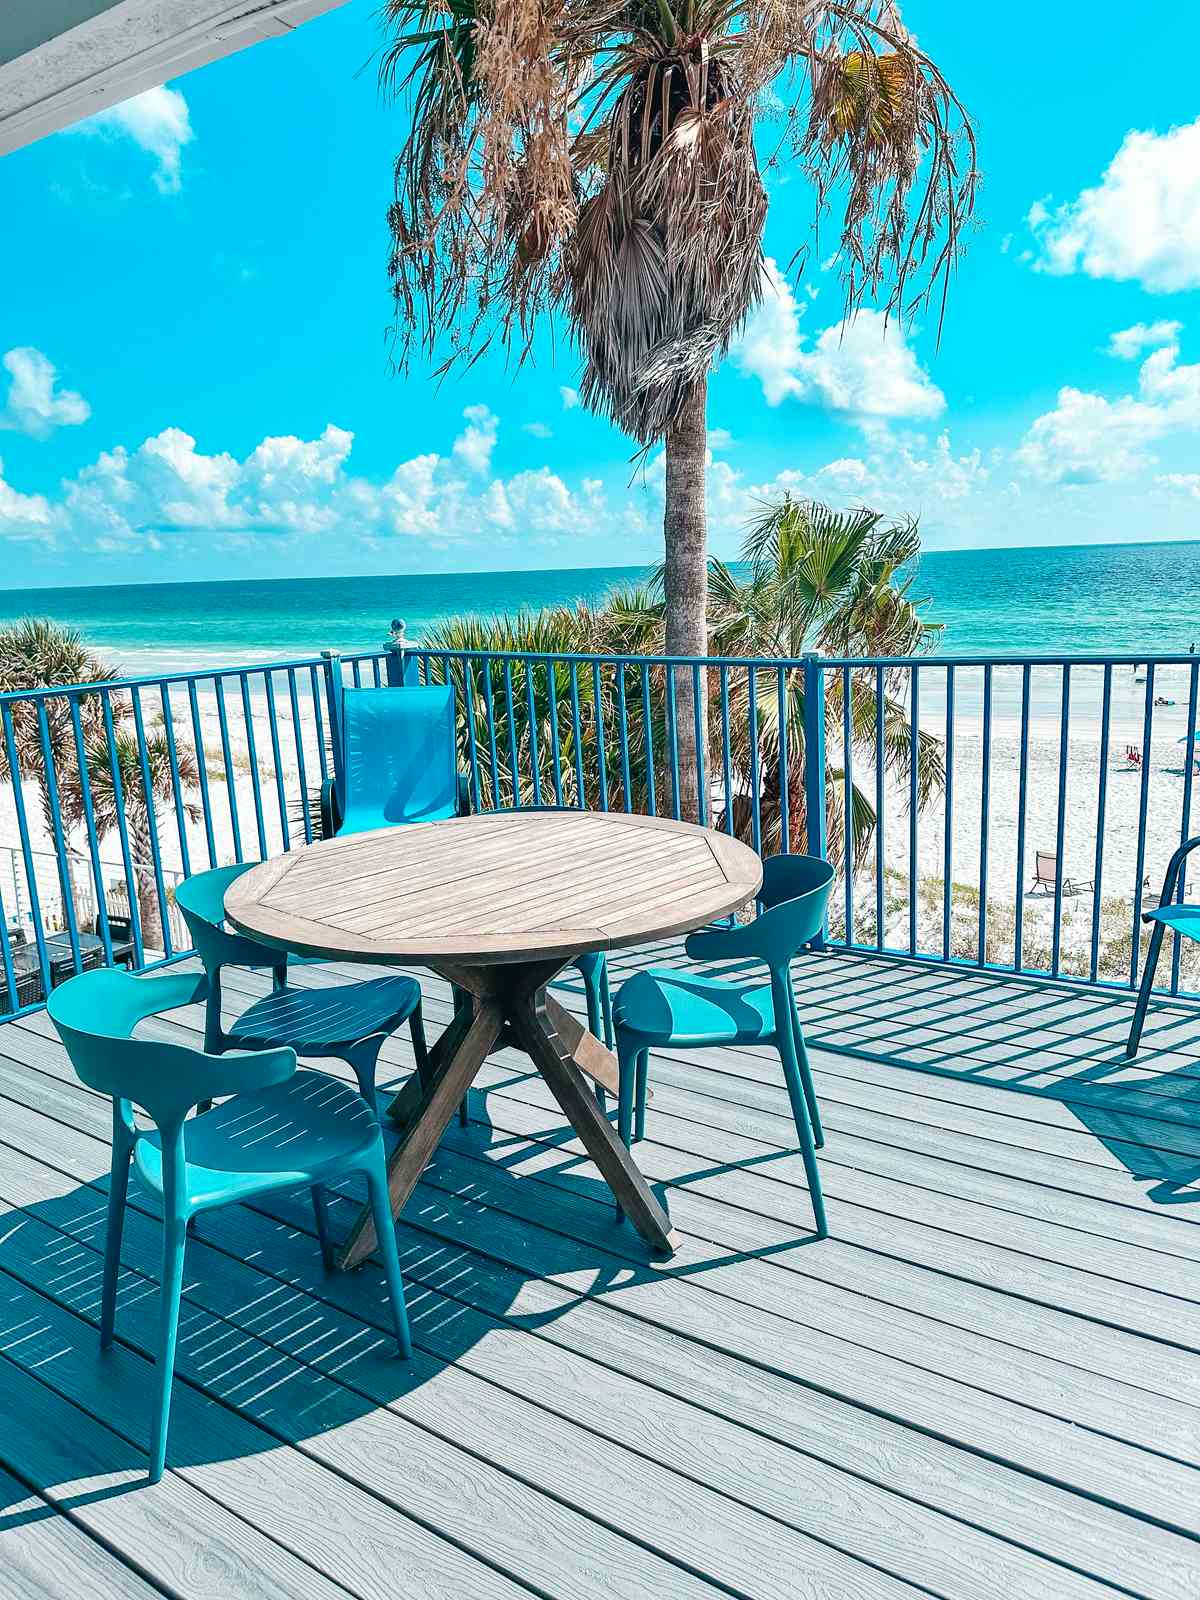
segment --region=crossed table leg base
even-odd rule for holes
[[[473,1010],[457,1014],[432,1051],[424,1074],[413,1076],[389,1107],[389,1114],[404,1130],[388,1162],[389,1197],[393,1216],[397,1218],[438,1145],[445,1128],[490,1053],[500,1044],[512,1043],[530,1056],[622,1209],[654,1252],[670,1255],[676,1247],[671,1221],[595,1100],[594,1082],[617,1093],[616,1058],[546,991],[546,985],[567,964],[565,960],[474,967],[438,963],[435,971],[473,996]],[[339,1267],[350,1268],[362,1263],[377,1242],[369,1207],[359,1215],[337,1257]]]

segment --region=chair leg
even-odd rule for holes
[[[1158,961],[1166,930],[1165,923],[1155,921],[1152,932],[1130,1032],[1125,1051],[1126,1059],[1133,1059],[1137,1053],[1146,1017]]]
[[[131,1147],[124,1128],[120,1127],[114,1138],[108,1202],[100,1320],[100,1349],[106,1349],[112,1342],[115,1316],[115,1303],[128,1184]]]
[[[648,1048],[639,1052],[637,1059],[634,1140],[639,1141],[645,1137],[645,1119],[648,1079],[648,1068],[649,1052]]]
[[[315,1220],[324,1268],[327,1273],[331,1273],[335,1266],[334,1253],[329,1218],[327,1198],[322,1184],[313,1184],[311,1191]]]
[[[155,1374],[157,1388],[151,1437],[151,1461],[149,1481],[156,1484],[164,1473],[180,1303],[186,1244],[186,1222],[181,1216],[164,1222],[159,1346]]]
[[[373,1165],[366,1172],[371,1206],[378,1244],[390,1298],[399,1354],[406,1360],[412,1356],[412,1343],[395,1233],[395,1223],[391,1213],[387,1185],[384,1153],[381,1141]]]
[[[809,1186],[818,1237],[823,1238],[829,1234],[820,1177],[804,1093],[791,1029],[780,1029],[777,1041]]]
[[[802,1026],[794,1009],[792,1013],[793,1035],[797,1062],[815,1147],[821,1149],[825,1142],[821,1117]]]
[[[600,992],[603,1026],[603,1037],[606,1047],[611,1050],[614,1042],[614,1031],[611,988],[609,981],[606,962],[601,968],[600,975]]]
[[[375,1080],[379,1054],[383,1041],[382,1036],[372,1035],[349,1048],[343,1058],[354,1072],[360,1093],[377,1116],[378,1112],[375,1088]]]

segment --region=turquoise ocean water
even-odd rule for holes
[[[347,651],[379,646],[392,616],[403,617],[414,640],[432,622],[452,615],[508,613],[581,599],[596,601],[614,584],[642,578],[644,569],[616,567],[549,571],[181,583],[0,591],[0,623],[30,613],[77,625],[96,648],[131,672],[153,672],[314,653],[325,647]],[[1200,638],[1200,542],[927,553],[915,577],[913,593],[929,597],[928,617],[945,625],[939,649],[952,653],[1131,652],[1184,651]]]

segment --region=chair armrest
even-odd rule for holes
[[[322,782],[320,794],[321,839],[330,839],[334,837],[342,820],[337,798],[336,783],[334,777],[328,777]]]
[[[723,928],[706,928],[690,934],[685,941],[685,955],[692,960],[715,960],[740,957],[758,952],[748,948],[749,941],[747,937],[753,924]]]
[[[456,815],[461,817],[472,815],[470,780],[469,775],[460,770],[457,776],[457,798]]]

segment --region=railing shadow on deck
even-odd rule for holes
[[[1139,1053],[1132,1063],[1124,1055],[1134,999],[1034,981],[909,966],[846,955],[811,957],[796,964],[797,996],[811,1047],[936,1077],[982,1084],[1059,1103],[1122,1164],[1134,1181],[1151,1184],[1146,1196],[1165,1206],[1200,1204],[1200,1156],[1200,1011],[1194,1005],[1157,1002],[1152,1006]]]

